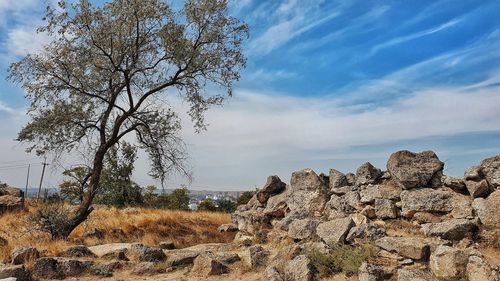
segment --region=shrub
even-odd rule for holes
[[[236,209],[237,205],[235,204],[237,203],[227,199],[221,199],[217,200],[217,211],[227,213],[233,213]]]
[[[217,211],[217,207],[213,201],[214,200],[206,199],[202,201],[201,201],[198,206],[197,210],[200,211],[208,211],[213,212]]]
[[[256,192],[257,191],[245,191],[240,194],[240,195],[237,199],[237,206],[247,204],[249,201],[253,196]]]
[[[53,239],[59,239],[64,238],[63,232],[64,232],[69,224],[73,211],[71,207],[66,206],[62,203],[44,203],[30,216],[30,220],[37,226],[37,228],[41,231],[50,233]]]
[[[375,254],[375,248],[370,244],[362,244],[354,247],[353,246],[337,244],[332,246],[328,253],[325,253],[315,250],[309,253],[312,262],[320,276],[328,276],[338,272],[344,272],[347,274],[354,274],[358,273],[358,270],[362,263]]]

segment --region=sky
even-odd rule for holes
[[[304,168],[312,168],[319,174],[333,168],[346,172],[353,172],[366,160],[384,170],[390,153],[403,149],[414,151],[433,150],[445,164],[445,174],[462,176],[465,168],[477,164],[483,159],[500,153],[500,8],[500,1],[490,0],[433,1],[293,0],[272,1],[240,0],[230,2],[230,14],[249,24],[251,35],[244,48],[248,66],[241,74],[241,80],[235,84],[234,96],[221,107],[213,108],[207,113],[208,130],[197,135],[188,120],[184,121],[182,134],[187,144],[194,176],[193,183],[174,176],[166,182],[168,188],[186,184],[192,189],[237,190],[252,189],[263,185],[268,175],[279,175],[283,181],[289,181],[292,172]],[[0,180],[21,188],[25,186],[27,164],[32,163],[29,186],[38,186],[42,160],[25,153],[23,146],[14,141],[17,133],[28,120],[25,113],[28,105],[21,88],[5,80],[9,64],[40,48],[48,39],[35,31],[43,16],[44,4],[39,0],[0,0]],[[43,184],[45,188],[56,187],[61,180],[61,170],[77,163],[68,158],[65,164],[50,165]],[[147,175],[148,165],[142,153],[137,161],[134,179],[142,185],[158,184]],[[183,1],[170,1],[173,7],[180,7]],[[98,5],[103,1],[91,0]]]

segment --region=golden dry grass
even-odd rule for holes
[[[216,230],[220,224],[230,223],[230,215],[223,213],[197,212],[163,210],[159,209],[133,208],[120,209],[112,207],[97,207],[87,221],[74,230],[67,241],[53,241],[48,234],[36,230],[34,225],[29,220],[29,215],[37,210],[35,206],[28,206],[25,211],[5,214],[0,216],[0,236],[8,240],[8,245],[0,248],[0,262],[7,259],[12,249],[21,246],[33,246],[51,256],[57,256],[67,245],[83,244],[89,246],[100,244],[118,242],[139,242],[148,245],[155,246],[164,241],[170,240],[178,247],[186,247],[202,243],[223,242],[230,242],[235,238],[233,233],[220,233]],[[83,239],[82,236],[85,232],[96,228],[102,230],[105,234],[102,239],[92,237]],[[112,229],[121,229],[124,235],[112,235]]]

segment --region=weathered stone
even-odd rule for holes
[[[249,260],[248,260],[250,267],[254,269],[266,264],[267,263],[270,252],[259,245],[253,245],[255,246],[251,246],[248,250],[248,256]]]
[[[373,203],[377,199],[400,200],[400,195],[402,191],[401,187],[394,185],[369,185],[361,189],[360,194],[360,201],[363,203]]]
[[[146,246],[142,244],[133,244],[129,251],[138,261],[145,262],[156,262],[165,260],[166,256],[164,252],[159,248],[154,248]]]
[[[90,269],[94,264],[93,262],[89,261],[83,261],[71,259],[58,259],[57,262],[57,267],[62,271],[62,275],[65,277],[79,276],[86,272],[90,270]]]
[[[214,256],[208,253],[204,253],[195,258],[191,272],[196,275],[200,275],[206,277],[214,275],[219,275],[227,273],[230,271],[228,267],[214,258]]]
[[[425,241],[421,239],[408,237],[384,237],[375,241],[376,245],[381,248],[388,251],[395,252],[404,257],[410,258],[416,260],[425,260],[428,258],[430,251],[429,245]]]
[[[500,186],[500,155],[496,155],[496,156],[488,158],[483,160],[480,165],[482,174],[484,175],[489,184],[492,189],[497,188]]]
[[[330,200],[326,203],[325,208],[325,216],[329,219],[333,219],[345,217],[349,214],[355,213],[357,209],[358,210],[362,209],[359,199],[359,195],[357,191],[349,191],[343,196],[331,195]]]
[[[9,278],[15,278],[15,280],[20,281],[31,281],[32,279],[30,271],[25,268],[24,265],[4,265],[0,264],[0,279]]]
[[[387,169],[391,175],[391,179],[392,179],[401,184],[404,189],[410,189],[420,187],[438,187],[441,183],[441,179],[444,163],[440,161],[434,152],[430,151],[426,151],[419,153],[415,153],[404,150],[393,153],[390,157],[387,164]]]
[[[171,250],[176,248],[174,243],[171,241],[164,241],[159,243],[159,248],[162,249],[167,250]],[[218,228],[219,230],[222,226]],[[220,229],[219,232],[221,232]],[[236,228],[237,230],[237,227]]]
[[[468,258],[463,251],[452,247],[446,246],[439,246],[436,251],[431,254],[430,259],[429,266],[432,272],[437,278],[447,280],[459,280],[464,277],[466,265],[468,260]]]
[[[126,251],[130,249],[131,249],[134,244],[132,243],[111,243],[109,244],[105,244],[88,247],[89,250],[99,257],[101,257],[109,255],[116,255],[114,254],[120,251]]]
[[[481,198],[477,198],[473,201],[472,205],[481,223],[486,226],[493,227],[500,227],[500,190],[496,190],[496,191],[489,195],[487,199]]]
[[[32,247],[21,247],[14,249],[11,254],[11,261],[13,265],[23,264],[29,261],[33,261],[38,258],[39,258],[40,254],[39,252],[36,248]]]
[[[350,216],[356,225],[360,225],[368,223],[368,218],[365,216],[359,213],[357,213],[350,215]]]
[[[328,245],[331,245],[339,243],[345,243],[345,238],[349,231],[355,224],[351,218],[347,217],[348,218],[344,218],[336,219],[319,224],[316,231],[317,235]]]
[[[219,262],[225,264],[231,264],[235,262],[240,261],[241,259],[238,254],[234,253],[231,253],[223,252],[221,253],[215,253],[213,254],[215,259]]]
[[[450,188],[455,191],[460,193],[464,193],[467,192],[467,191],[464,180],[462,178],[458,178],[449,176],[443,176],[442,181],[443,179],[443,185]]]
[[[288,208],[287,201],[289,196],[291,192],[290,188],[286,188],[283,192],[268,199],[266,206],[262,212],[263,212],[264,216],[268,217],[272,219],[280,219],[284,217],[285,217]]]
[[[70,246],[63,250],[63,255],[69,257],[97,257],[96,255],[85,246],[83,245],[77,245],[75,246]]]
[[[314,219],[305,218],[307,219],[296,220],[292,222],[289,226],[288,231],[288,236],[293,239],[303,240],[308,238],[315,234],[317,225],[318,225],[318,221]]]
[[[389,280],[393,274],[393,269],[388,268],[383,266],[372,264],[366,263],[368,262],[363,262],[359,269],[359,271],[358,275],[359,281],[378,281]]]
[[[375,209],[373,206],[367,205],[362,209],[361,214],[371,219],[376,218],[376,214]]]
[[[170,264],[173,267],[180,267],[189,265],[193,264],[194,260],[200,253],[195,251],[191,251],[181,250],[177,251],[173,250],[175,251],[170,251],[167,257],[166,263]]]
[[[310,259],[305,255],[299,255],[287,264],[285,268],[285,281],[314,281],[314,268],[312,263]]]
[[[467,168],[464,172],[464,180],[470,180],[474,181],[481,180],[482,178],[481,171],[481,167],[479,166],[474,166]]]
[[[440,223],[436,223],[422,224],[421,228],[423,232],[426,236],[436,236],[444,239],[451,240],[460,240],[466,237],[470,237],[474,235],[477,231],[477,225],[473,221],[466,219],[452,219]]]
[[[386,234],[386,230],[373,224],[363,224],[361,225],[352,227],[346,237],[346,241],[353,243],[356,239],[359,239],[363,240],[366,239],[373,240],[378,239],[385,236]]]
[[[17,197],[10,195],[2,195],[4,196],[0,196],[0,214],[7,212],[22,210],[24,206],[24,198],[22,197]]]
[[[452,208],[451,212],[450,213],[453,218],[473,218],[474,214],[473,215],[472,198],[469,196],[456,193],[453,193],[452,197],[450,199],[450,204]]]
[[[280,193],[284,191],[286,187],[286,184],[280,180],[279,176],[273,175],[275,176],[269,176],[266,183],[263,188],[259,190],[256,194],[257,199],[261,204],[265,204],[268,200],[271,197]]]
[[[136,275],[154,275],[160,273],[161,273],[165,270],[163,270],[156,266],[156,264],[152,262],[141,262],[137,264],[132,268],[132,273]]]
[[[416,212],[447,213],[453,211],[452,201],[449,199],[453,197],[453,193],[448,190],[440,189],[437,190],[429,188],[421,188],[423,189],[406,190],[401,193],[402,215],[408,217],[412,217]]]
[[[491,267],[485,260],[478,256],[470,256],[467,265],[466,269],[466,273],[468,280],[500,280],[499,274],[493,271]]]
[[[397,209],[394,205],[392,201],[387,199],[375,199],[375,211],[377,218],[382,219],[392,219],[397,218]]]
[[[62,279],[64,276],[62,270],[58,264],[58,261],[54,258],[47,257],[43,257],[36,260],[34,264],[33,271],[34,276],[38,278],[53,279]]]
[[[304,170],[297,171],[292,173],[290,184],[292,191],[306,190],[313,191],[326,188],[323,181],[320,178],[312,169],[302,169]]]
[[[374,183],[382,174],[381,170],[375,167],[370,163],[366,162],[359,167],[356,172],[356,184],[359,185]]]
[[[419,224],[432,223],[437,223],[442,222],[442,221],[441,217],[428,212],[416,212],[413,217],[413,220],[419,223]]]
[[[352,173],[347,173],[345,174],[348,185],[353,186],[351,185],[355,185],[356,181],[356,175]]]
[[[397,271],[398,277],[397,281],[430,281],[435,280],[430,272],[427,271],[422,269],[421,269],[402,268]]]
[[[317,174],[312,169],[305,169],[292,173],[292,176],[290,186],[290,194],[287,199],[287,206],[292,211],[301,212],[309,216],[319,217],[322,215],[325,205],[329,198],[328,193],[328,189],[325,184]]]
[[[230,223],[232,224],[224,224],[218,227],[218,231],[221,232],[234,232],[238,231],[238,226],[234,224]]]
[[[330,169],[329,174],[329,187],[332,192],[336,189],[349,185],[347,179],[345,175],[339,171],[335,169]]]
[[[276,268],[277,267],[272,266],[268,266],[265,273],[266,275],[266,280],[269,281],[284,281],[284,280],[281,275]]]
[[[490,190],[487,180],[482,180],[478,182],[469,180],[468,179],[465,183],[468,191],[472,198],[485,197],[489,196]]]

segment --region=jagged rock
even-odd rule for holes
[[[440,279],[451,280],[460,280],[464,275],[466,266],[468,259],[464,252],[458,249],[452,247],[446,246],[439,246],[436,251],[431,254],[430,259],[429,266],[432,272],[436,277]]]
[[[458,219],[459,218],[473,218],[474,214],[473,213],[472,200],[470,196],[460,194],[456,193],[453,193],[451,198],[450,199],[450,204],[452,208],[450,215],[454,218]]]
[[[7,212],[22,210],[24,206],[24,198],[22,197],[18,197],[10,195],[3,195],[5,196],[0,196],[0,214]]]
[[[451,240],[460,240],[466,237],[473,236],[476,231],[477,233],[477,225],[473,221],[466,219],[452,219],[439,223],[435,223],[423,224],[421,227],[423,233],[427,236],[436,236],[444,239]]]
[[[492,189],[497,188],[500,186],[500,155],[496,155],[496,156],[488,158],[483,160],[480,165],[482,174],[483,174],[488,182]]]
[[[359,269],[359,271],[358,275],[359,281],[378,281],[389,280],[393,274],[393,269],[388,268],[383,266],[372,264],[366,263],[368,262],[363,262]]]
[[[24,197],[24,193],[21,189],[13,187],[8,187],[8,186],[6,187],[0,187],[0,196],[4,196],[9,195],[15,197]]]
[[[355,225],[352,219],[348,217],[349,218],[344,218],[336,219],[319,224],[316,230],[317,235],[328,245],[331,245],[339,243],[345,243],[345,238],[351,228],[355,226]]]
[[[432,275],[428,271],[420,269],[401,268],[397,271],[398,277],[397,281],[430,281],[435,280]]]
[[[290,188],[286,188],[283,192],[268,199],[266,206],[263,211],[262,211],[265,216],[274,219],[279,219],[285,217],[286,212],[288,208],[287,201],[290,194],[291,193]]]
[[[428,258],[430,251],[429,245],[425,241],[421,239],[408,237],[384,237],[375,241],[375,244],[379,247],[383,249],[391,252],[395,252],[404,257],[410,258],[416,260],[425,260]]]
[[[482,178],[481,173],[481,167],[479,166],[474,166],[467,168],[464,172],[464,179],[466,180],[470,180],[474,181],[483,179]]]
[[[156,264],[152,262],[141,262],[137,264],[132,268],[132,273],[136,275],[152,275],[160,273],[162,273],[163,270],[156,266]]]
[[[355,239],[362,239],[360,240],[366,239],[373,240],[378,239],[385,236],[386,234],[386,230],[373,224],[363,224],[361,225],[352,227],[346,237],[346,241],[347,241],[351,243],[355,241]]]
[[[78,245],[74,246],[70,246],[63,250],[63,255],[69,257],[97,257],[93,252],[89,250],[86,246],[82,245]]]
[[[276,268],[277,267],[272,266],[268,266],[266,270],[266,280],[271,281],[284,281],[284,280]]]
[[[224,224],[218,227],[218,231],[221,232],[234,232],[238,231],[238,227],[237,225],[230,223],[232,224]]]
[[[107,256],[109,255],[114,256],[117,252],[122,251],[126,251],[130,249],[131,249],[134,244],[132,243],[112,243],[108,244],[99,245],[88,247],[89,250],[99,257]]]
[[[314,280],[314,268],[310,259],[305,255],[299,255],[292,260],[286,265],[285,270],[285,281],[310,281]]]
[[[54,258],[47,257],[43,257],[36,260],[34,264],[33,271],[34,276],[38,278],[53,279],[61,279],[65,276],[64,275],[61,269],[58,264],[58,261]]]
[[[489,195],[487,199],[481,198],[477,198],[473,201],[472,206],[480,220],[483,225],[491,227],[500,227],[500,190],[496,190],[496,191]]]
[[[133,256],[135,256],[138,261],[145,262],[156,262],[165,260],[166,256],[164,252],[159,248],[154,248],[146,246],[142,244],[134,244],[129,250]]]
[[[397,218],[397,209],[392,201],[387,199],[375,199],[375,211],[377,218],[382,219],[392,219]]]
[[[402,189],[401,187],[394,185],[369,185],[361,189],[360,194],[360,201],[363,203],[373,203],[377,199],[399,200]]]
[[[172,250],[174,251],[170,251],[167,257],[166,263],[170,264],[173,267],[180,267],[190,265],[194,262],[194,260],[199,254],[199,252],[186,250]]]
[[[485,197],[487,197],[490,192],[489,186],[487,181],[486,180],[482,180],[478,182],[469,180],[468,179],[465,183],[468,191],[472,198]]]
[[[428,212],[416,212],[413,217],[413,220],[419,223],[419,224],[432,223],[437,223],[442,222],[442,221],[441,217]]]
[[[254,269],[266,264],[267,263],[270,252],[259,245],[251,246],[248,250],[248,256],[249,260],[248,260],[250,267]]]
[[[376,218],[376,211],[374,207],[369,205],[367,205],[362,209],[361,214],[371,219]]]
[[[452,211],[453,207],[450,200],[453,196],[453,193],[448,190],[440,189],[437,190],[429,188],[424,188],[420,189],[406,190],[401,193],[402,215],[406,217],[411,217],[417,212],[432,212],[447,213]]]
[[[280,193],[284,191],[286,187],[286,184],[280,180],[279,176],[273,175],[275,176],[269,176],[266,183],[263,188],[259,190],[256,194],[256,198],[261,204],[265,204],[268,200],[271,197]]]
[[[356,226],[368,223],[368,218],[365,216],[359,213],[357,213],[350,215],[350,216],[354,222]]]
[[[348,185],[353,186],[351,185],[355,185],[356,181],[356,175],[352,173],[347,173],[345,174]]]
[[[463,193],[468,192],[466,188],[464,180],[462,178],[458,178],[449,176],[444,176],[442,177],[443,183],[443,185],[450,188],[456,192]]]
[[[478,256],[470,256],[467,265],[466,269],[466,273],[468,280],[500,280],[500,274],[494,272],[489,264],[485,260]]]
[[[194,261],[193,266],[191,270],[195,275],[199,275],[207,277],[214,275],[219,275],[227,273],[230,271],[228,267],[214,258],[214,256],[208,253],[204,253],[196,257]]]
[[[222,252],[224,253],[215,253],[213,254],[215,259],[219,262],[225,264],[231,264],[235,262],[240,261],[241,259],[238,254],[234,253],[228,253]]]
[[[374,183],[382,174],[381,170],[375,167],[370,163],[366,162],[359,167],[356,172],[356,184],[359,185]]]
[[[339,171],[335,169],[330,169],[329,174],[329,187],[332,192],[336,189],[349,185],[349,184],[345,175]]]
[[[38,258],[39,258],[40,254],[38,250],[36,248],[32,247],[21,247],[14,249],[11,254],[11,261],[13,265],[23,264],[29,261],[32,261]]]
[[[31,281],[32,279],[30,271],[25,268],[24,265],[6,265],[0,264],[0,279],[13,278],[18,281]]]
[[[318,221],[314,219],[305,218],[307,219],[296,220],[292,222],[289,226],[288,231],[288,236],[293,239],[303,240],[308,238],[315,234],[317,225],[318,225]]]
[[[331,195],[330,200],[326,203],[324,212],[326,217],[329,219],[333,219],[345,217],[349,214],[352,214],[356,212],[356,210],[361,210],[362,208],[359,199],[359,193],[356,191],[349,191],[343,196]]]
[[[291,193],[287,200],[287,206],[292,211],[301,212],[309,216],[318,217],[322,215],[325,205],[329,198],[328,193],[328,189],[319,176],[311,169],[306,169],[294,172],[292,174],[290,185]]]
[[[159,248],[162,249],[167,250],[171,250],[176,248],[174,243],[171,241],[164,241],[159,243]],[[220,230],[222,226],[226,226],[224,225],[223,225],[218,228],[219,232],[223,232]],[[235,226],[236,228],[236,232],[237,230],[237,226]],[[228,230],[223,230],[226,231]]]
[[[430,151],[426,151],[419,153],[415,153],[404,150],[391,154],[387,164],[387,169],[391,175],[391,179],[395,180],[397,183],[401,184],[404,189],[408,189],[424,187],[438,187],[441,183],[441,179],[444,163],[440,161],[434,152]]]
[[[85,272],[89,271],[90,269],[94,264],[93,262],[89,261],[83,261],[71,259],[58,259],[57,262],[57,267],[59,267],[62,272],[63,277],[79,276],[83,274]]]

